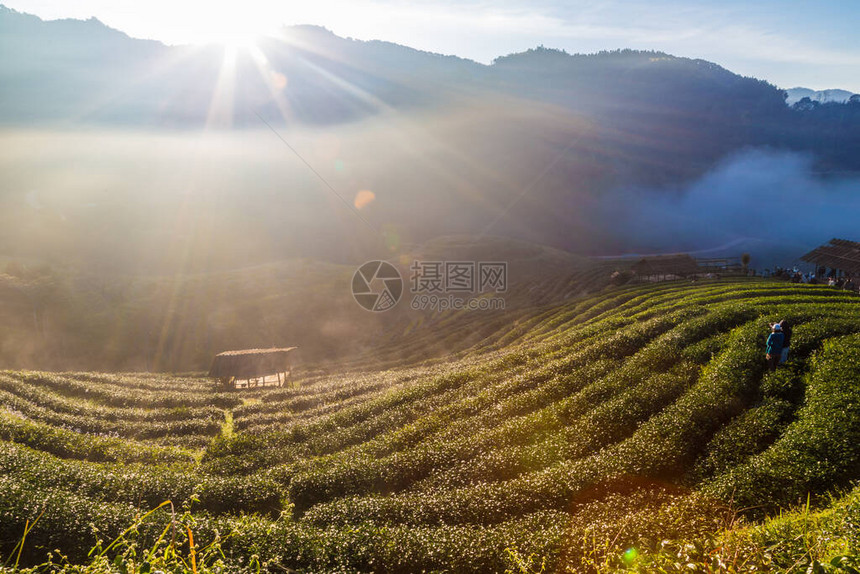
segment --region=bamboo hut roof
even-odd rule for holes
[[[272,375],[289,370],[288,363],[288,354],[298,347],[289,347],[285,348],[252,349],[228,351],[216,355],[211,366],[208,376],[219,378],[233,377],[239,379],[248,379]]]
[[[686,254],[677,254],[673,255],[666,255],[646,257],[634,264],[631,269],[638,275],[643,276],[672,275],[683,276],[697,274],[703,271],[698,265],[695,259]]]
[[[853,275],[860,275],[860,243],[851,241],[833,238],[828,244],[819,247],[802,256],[801,260],[833,269],[840,269]]]

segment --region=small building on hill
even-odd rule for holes
[[[687,254],[675,254],[673,255],[665,255],[644,257],[632,266],[631,270],[639,280],[663,280],[694,276],[703,272],[694,258]]]
[[[860,243],[852,241],[834,238],[828,243],[817,248],[802,256],[801,260],[814,264],[817,270],[823,268],[832,270],[837,274],[855,278],[860,277]]]
[[[214,357],[208,376],[218,379],[222,387],[229,388],[263,386],[267,385],[267,378],[276,377],[276,381],[269,381],[282,387],[291,373],[291,352],[298,347],[254,349],[227,351],[220,353]]]
[[[698,258],[695,260],[699,268],[699,273],[710,273],[724,275],[746,275],[746,268],[741,257],[723,257],[719,258]]]

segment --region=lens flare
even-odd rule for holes
[[[388,250],[392,252],[396,252],[400,249],[402,241],[401,242],[401,237],[397,230],[390,227],[386,227],[383,231],[384,238],[385,244]]]
[[[354,204],[355,208],[360,210],[367,206],[375,200],[375,193],[369,190],[360,190],[356,195],[354,200]]]
[[[622,556],[622,560],[624,561],[625,565],[630,566],[635,563],[638,557],[638,551],[635,547],[631,547],[624,552]]]
[[[288,78],[282,73],[274,71],[270,72],[271,83],[274,88],[279,91],[284,91],[288,84]]]

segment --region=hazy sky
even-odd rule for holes
[[[269,33],[282,24],[317,24],[345,37],[386,40],[425,50],[457,55],[489,64],[495,57],[541,45],[584,53],[617,48],[656,49],[677,55],[711,60],[739,74],[763,78],[780,87],[840,88],[860,92],[860,44],[855,40],[860,17],[860,1],[854,0],[611,0],[502,0],[488,3],[478,0],[337,0],[209,2],[198,0],[1,0],[6,6],[47,19],[94,17],[135,37],[151,38],[170,43],[200,42],[243,38],[260,33]]]

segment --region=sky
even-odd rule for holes
[[[856,40],[856,29],[860,20],[860,1],[854,0],[637,0],[451,0],[303,0],[244,0],[240,2],[216,2],[197,0],[0,0],[8,7],[48,19],[93,17],[134,37],[155,39],[169,44],[220,41],[244,41],[258,34],[273,34],[280,25],[311,24],[323,26],[340,36],[366,40],[385,40],[419,49],[490,63],[494,58],[542,45],[577,54],[620,48],[655,49],[675,55],[710,60],[736,73],[766,80],[782,88],[801,86],[816,89],[840,88],[860,93],[860,44]]]

